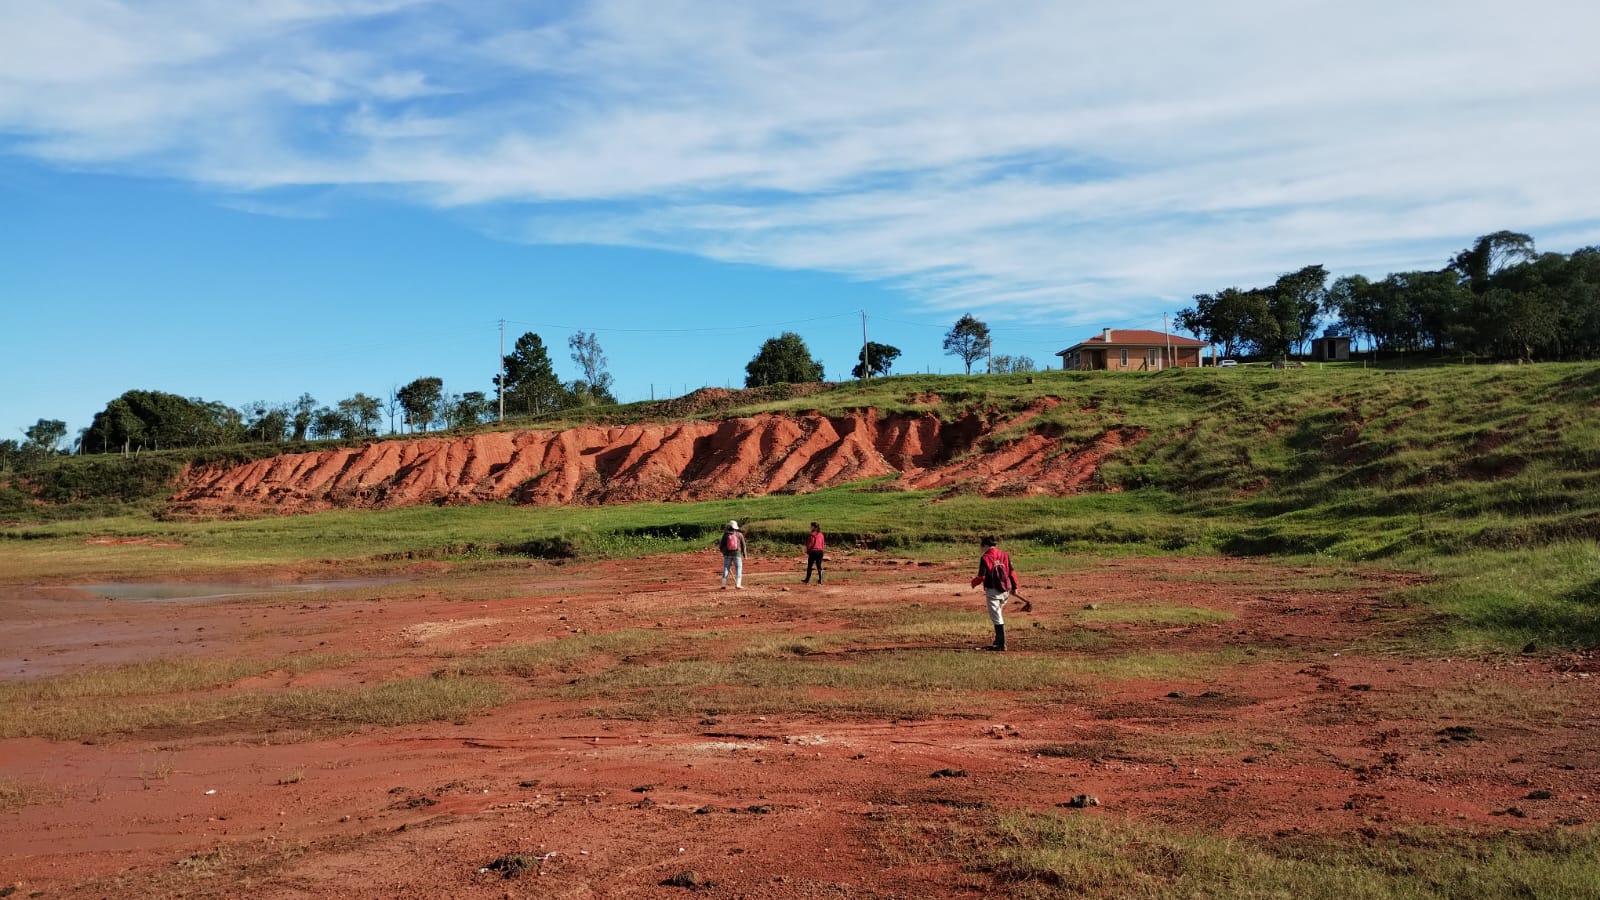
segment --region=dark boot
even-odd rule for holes
[[[994,643],[990,646],[983,649],[990,651],[1002,652],[1006,650],[1005,631],[1005,626],[1002,624],[997,624],[993,626],[995,634]]]

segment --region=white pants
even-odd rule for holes
[[[1003,608],[1009,597],[1009,591],[998,591],[985,587],[987,602],[988,614],[992,624],[997,625],[1003,625]]]

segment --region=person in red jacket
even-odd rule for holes
[[[981,538],[981,545],[984,549],[980,559],[978,575],[971,580],[971,587],[984,586],[987,602],[988,614],[994,629],[994,644],[981,649],[1003,652],[1007,648],[1003,615],[1003,608],[1011,593],[1017,586],[1016,575],[1008,554],[997,546],[997,539],[991,536]]]
[[[817,522],[812,522],[810,526],[810,532],[806,540],[805,548],[807,556],[807,567],[803,583],[809,583],[814,566],[819,586],[823,583],[823,563],[825,552],[825,537]]]

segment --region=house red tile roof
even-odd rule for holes
[[[1066,353],[1076,348],[1088,345],[1105,346],[1129,346],[1148,347],[1155,346],[1164,347],[1169,343],[1175,347],[1206,347],[1206,342],[1173,334],[1150,330],[1136,329],[1108,329],[1103,332],[1057,354]]]

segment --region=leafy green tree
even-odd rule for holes
[[[328,439],[342,437],[349,437],[354,430],[354,424],[350,418],[338,408],[320,407],[312,412],[308,435],[315,439]]]
[[[1256,288],[1247,290],[1231,287],[1213,294],[1195,294],[1196,306],[1179,312],[1177,319],[1179,326],[1211,344],[1220,346],[1224,357],[1232,357],[1249,350],[1265,354],[1280,352],[1283,346],[1283,330],[1271,304],[1273,290]]]
[[[397,390],[397,396],[404,412],[406,424],[414,430],[427,431],[429,426],[435,418],[442,395],[443,380],[437,377],[421,377]]]
[[[244,435],[242,415],[227,405],[155,391],[132,390],[124,393],[96,415],[83,437],[82,450],[87,453],[125,452],[143,449],[162,449],[222,445],[238,442]]]
[[[504,375],[495,377],[496,388],[503,391],[503,397],[507,410],[534,415],[559,410],[568,404],[567,391],[555,373],[544,343],[538,334],[530,332],[523,334],[516,342],[512,353],[504,357]]]
[[[1471,301],[1471,294],[1450,269],[1434,271],[1417,271],[1392,274],[1385,281],[1396,295],[1390,302],[1406,311],[1411,325],[1411,339],[1402,345],[1402,349],[1443,349],[1449,342],[1449,335]],[[1398,320],[1400,313],[1390,315],[1390,321]]]
[[[1295,272],[1281,275],[1267,295],[1269,312],[1277,324],[1277,345],[1269,350],[1272,355],[1285,356],[1303,351],[1305,342],[1313,335],[1317,321],[1325,304],[1327,272],[1321,264],[1305,267]]]
[[[1366,276],[1357,274],[1342,277],[1334,281],[1324,299],[1324,311],[1338,319],[1338,329],[1353,338],[1377,342],[1382,331],[1379,291]]]
[[[1236,287],[1230,287],[1216,293],[1194,295],[1196,306],[1180,311],[1177,315],[1178,325],[1200,339],[1222,348],[1222,355],[1229,358],[1238,354],[1250,321],[1254,304],[1249,294]]]
[[[312,421],[313,414],[316,407],[316,400],[308,393],[303,393],[293,405],[293,415],[292,419],[293,431],[293,438],[296,442],[305,440]]]
[[[15,440],[0,440],[0,472],[22,466],[24,462],[24,454],[21,444]]]
[[[802,338],[795,332],[785,332],[776,338],[769,338],[746,366],[747,375],[745,383],[747,387],[758,387],[772,384],[817,382],[823,380],[823,364],[811,357],[810,352]]]
[[[1561,318],[1560,333],[1564,335],[1566,355],[1576,358],[1593,358],[1600,354],[1600,247],[1581,248],[1565,258],[1559,271],[1550,277],[1548,284],[1559,306]]]
[[[67,434],[67,424],[61,420],[41,418],[24,432],[29,445],[34,447],[45,453],[53,453],[62,439]]]
[[[568,339],[571,358],[583,374],[582,378],[574,381],[571,386],[572,393],[585,405],[600,403],[616,403],[615,397],[611,393],[612,377],[606,370],[606,358],[594,334],[580,331]]]
[[[338,411],[349,425],[341,433],[346,439],[357,439],[375,436],[382,419],[382,401],[359,392],[352,397],[341,401],[337,405]]]
[[[1253,288],[1242,292],[1240,299],[1242,315],[1241,343],[1244,347],[1258,355],[1271,356],[1283,353],[1286,345],[1281,323],[1272,306],[1273,290],[1266,288]]]
[[[962,360],[965,366],[966,374],[970,375],[973,363],[987,355],[991,348],[991,339],[989,327],[969,314],[961,316],[944,337],[943,347],[946,354],[956,356]]]
[[[851,372],[851,378],[862,379],[869,373],[873,376],[883,376],[888,374],[893,363],[901,354],[901,350],[893,346],[869,341],[858,355],[858,360]]]
[[[289,409],[286,405],[269,403],[265,401],[256,401],[245,405],[244,409],[250,416],[245,425],[246,439],[255,441],[277,443],[281,442],[286,438],[289,424]]]
[[[450,429],[467,429],[480,424],[493,413],[485,393],[474,391],[452,396],[446,404],[444,419]]]
[[[992,374],[1023,374],[1035,371],[1035,363],[1030,357],[1023,355],[1018,356],[1004,355],[992,356],[991,367]]]
[[[1451,267],[1459,276],[1462,282],[1475,294],[1481,294],[1489,290],[1491,278],[1507,267],[1520,262],[1529,262],[1537,257],[1533,238],[1526,234],[1503,230],[1478,238],[1471,247],[1460,252],[1451,260]]]

